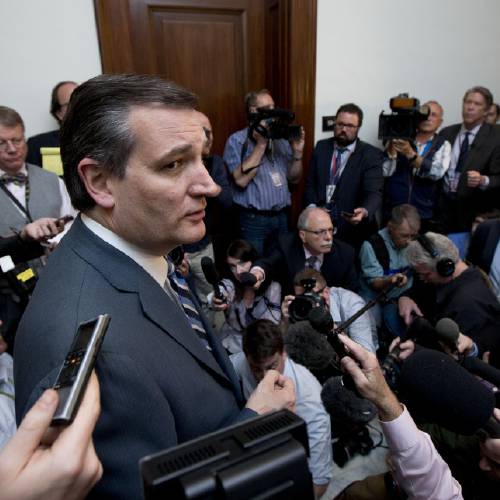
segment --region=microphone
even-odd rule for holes
[[[345,427],[352,423],[364,425],[371,421],[376,416],[376,408],[374,404],[367,400],[355,394],[353,391],[346,389],[340,376],[336,376],[328,379],[323,386],[321,393],[321,398],[326,411],[331,415],[334,426],[345,423]]]
[[[313,328],[309,321],[300,321],[290,325],[284,336],[284,342],[286,351],[292,360],[308,368],[318,379],[322,384],[327,378],[338,374],[338,370],[334,367],[333,362],[335,356],[335,352],[325,337]]]
[[[465,356],[460,364],[471,373],[478,376],[494,385],[500,389],[500,371],[496,368],[476,357],[472,356]]]
[[[213,261],[210,257],[204,256],[201,260],[201,265],[203,273],[208,283],[213,286],[214,293],[214,297],[220,300],[224,300],[224,296],[220,289],[220,281],[219,276]]]
[[[436,324],[435,328],[439,339],[454,351],[457,351],[460,332],[459,328],[456,322],[449,318],[444,318],[440,319]]]
[[[244,272],[238,275],[239,279],[239,280],[242,285],[246,287],[252,287],[256,284],[257,280],[256,276],[253,274],[249,272]]]
[[[422,349],[411,355],[402,366],[399,382],[400,393],[405,402],[412,413],[460,434],[471,435],[482,429],[488,429],[490,435],[499,432],[498,425],[496,430],[491,430],[490,426],[495,424],[496,420],[493,416],[493,411],[495,407],[495,398],[494,393],[446,354],[427,349]]]

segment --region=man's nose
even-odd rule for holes
[[[217,184],[214,181],[208,172],[206,168],[200,159],[199,163],[195,171],[195,176],[190,192],[194,196],[199,196],[214,197],[218,195],[221,191],[221,187]]]
[[[6,142],[7,146],[7,152],[17,152],[17,148],[14,145],[13,141],[8,139]]]

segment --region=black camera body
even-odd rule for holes
[[[249,136],[252,137],[254,130],[262,136],[268,139],[284,139],[286,140],[299,139],[301,135],[301,126],[297,124],[292,123],[295,117],[295,113],[286,109],[278,108],[269,109],[267,108],[257,108],[257,113],[250,113],[249,124]],[[260,122],[265,122],[266,127]]]
[[[295,297],[293,301],[289,305],[289,317],[291,322],[307,321],[309,317],[309,314],[313,308],[320,307],[324,309],[327,307],[325,301],[321,296],[321,295],[313,291],[316,285],[316,279],[301,279],[301,285],[305,290],[303,294]]]
[[[390,99],[391,114],[386,114],[382,111],[379,117],[378,139],[385,141],[393,139],[398,139],[413,140],[416,136],[418,127],[420,123],[428,118],[430,110],[428,106],[421,106],[418,98],[410,97],[406,92]]]

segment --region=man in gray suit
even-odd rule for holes
[[[96,366],[101,388],[102,412],[94,434],[96,450],[104,469],[104,476],[91,493],[92,498],[141,498],[141,483],[137,465],[139,458],[261,413],[294,405],[294,390],[290,380],[271,370],[245,404],[232,366],[218,341],[203,323],[195,325],[181,305],[181,294],[169,280],[174,277],[166,255],[180,244],[194,242],[204,237],[205,196],[215,196],[219,190],[202,163],[203,130],[194,109],[196,97],[184,89],[155,77],[123,75],[102,75],[86,82],[74,91],[61,132],[61,145],[66,184],[73,203],[82,213],[55,251],[37,287],[20,326],[15,353],[16,407],[17,419],[21,418],[43,389],[52,385],[79,323],[107,312],[112,318]]]

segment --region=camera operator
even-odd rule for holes
[[[260,123],[261,134],[251,125],[258,110],[271,110],[275,108],[274,100],[267,88],[247,93],[245,103],[249,126],[231,135],[227,141],[224,153],[224,159],[236,185],[233,200],[240,210],[241,237],[252,244],[260,255],[264,254],[266,238],[288,232],[288,216],[287,209],[292,201],[287,183],[296,184],[301,180],[303,165],[303,152],[306,135],[301,127],[300,137],[292,137],[289,141],[282,139],[269,139],[262,134],[270,125],[267,120]]]
[[[375,354],[368,352],[355,342],[341,334],[340,339],[349,350],[351,355],[343,358],[341,362],[343,369],[351,375],[358,390],[361,395],[376,405],[382,429],[385,435],[391,455],[391,462],[395,470],[395,475],[400,486],[408,495],[409,499],[440,500],[462,499],[461,488],[460,484],[454,479],[448,466],[437,452],[428,435],[418,430],[408,411],[398,400],[386,383]]]
[[[323,307],[328,310],[335,324],[340,324],[348,319],[366,305],[361,297],[352,291],[339,287],[328,287],[325,278],[317,270],[306,268],[295,275],[294,283],[295,296],[286,295],[282,303],[282,315],[284,320],[299,321],[307,319],[307,313],[314,307]],[[378,347],[377,333],[374,321],[368,310],[350,325],[347,331],[349,337],[357,342],[370,352],[375,352]],[[304,285],[308,281],[313,281],[314,285],[311,291],[306,291]],[[308,304],[294,304],[297,298],[302,299],[306,298]]]
[[[429,230],[429,225],[434,216],[434,210],[437,199],[437,183],[445,174],[450,164],[451,146],[449,142],[442,137],[436,134],[443,121],[443,108],[437,101],[429,101],[423,105],[429,107],[429,116],[418,124],[415,142],[404,139],[393,139],[388,142],[386,150],[387,157],[383,165],[384,175],[386,179],[384,195],[384,213],[386,220],[395,206],[405,203],[415,206],[421,218],[424,231]]]

